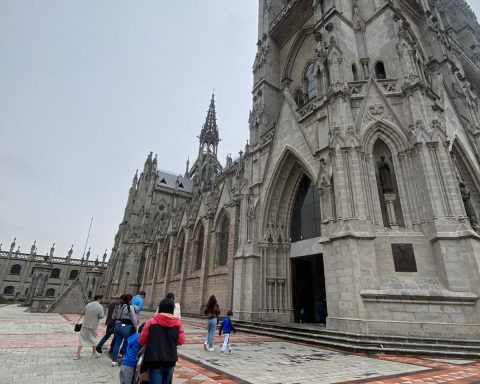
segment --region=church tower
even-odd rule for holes
[[[196,175],[195,180],[203,186],[207,187],[211,186],[221,169],[221,166],[217,157],[218,149],[218,145],[220,141],[216,115],[215,100],[213,93],[211,99],[205,122],[198,137],[199,141],[199,149],[197,159],[188,173],[188,177],[191,178]]]
[[[412,335],[422,337],[477,337],[480,323],[480,243],[478,218],[480,214],[480,103],[479,25],[464,0],[259,0],[258,51],[254,61],[253,103],[249,119],[250,145],[245,156],[245,173],[248,186],[244,195],[239,248],[235,260],[234,312],[247,320],[298,321],[301,312],[310,322],[326,322],[328,329],[359,333]]]

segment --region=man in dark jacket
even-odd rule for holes
[[[180,319],[174,316],[174,302],[170,299],[163,299],[160,303],[158,313],[152,318],[146,322],[139,340],[139,344],[146,347],[145,352],[144,361],[149,373],[149,384],[155,384],[168,383],[173,374],[173,369],[178,358],[177,351],[177,346],[182,345],[185,341],[185,336],[183,326]]]
[[[102,352],[102,348],[105,343],[110,337],[110,336],[114,334],[114,328],[115,322],[112,318],[114,310],[118,306],[119,302],[118,301],[114,301],[109,305],[106,321],[105,323],[107,327],[106,330],[105,334],[97,345],[96,347],[96,351],[101,354]],[[113,346],[113,339],[110,347],[109,354],[113,353],[112,352]]]

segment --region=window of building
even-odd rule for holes
[[[294,99],[298,107],[299,107],[303,106],[305,102],[304,101],[304,94],[302,90],[301,89],[297,89],[294,94]]]
[[[314,65],[315,64],[311,63],[307,66],[304,77],[304,84],[305,102],[307,102],[316,97],[316,83],[314,73]]]
[[[355,63],[353,63],[352,66],[352,70],[353,80],[358,82],[359,78],[357,67]]]
[[[60,276],[60,271],[61,273],[60,269],[56,268],[51,271],[50,279],[51,278],[53,278],[58,279]]]
[[[386,79],[386,73],[385,69],[384,64],[382,61],[378,61],[375,66],[375,70],[376,78],[379,79]]]
[[[55,295],[55,289],[51,288],[50,288],[46,290],[45,296],[48,297],[54,297]]]
[[[220,225],[218,236],[218,266],[226,266],[228,259],[229,235],[230,225],[227,215],[225,215]]]
[[[391,244],[393,257],[394,261],[395,271],[398,272],[417,272],[417,268],[414,254],[413,245],[408,243],[402,244]]]
[[[22,269],[21,265],[17,264],[13,264],[15,265],[12,265],[10,270],[10,274],[17,275],[19,275],[21,273],[21,269]]]
[[[184,246],[185,240],[185,236],[183,232],[177,244],[177,254],[176,261],[175,274],[177,274],[181,273],[183,261]]]
[[[77,278],[79,274],[79,271],[77,270],[73,270],[70,272],[69,279],[72,280],[73,280]]]
[[[167,239],[164,244],[162,260],[161,276],[164,277],[166,273],[168,257],[170,245],[170,241],[171,240]]]
[[[320,236],[320,226],[321,222],[320,209],[320,198],[318,192],[313,183],[307,176],[304,176],[301,182],[296,195],[292,214],[291,229],[291,241],[294,242]]]
[[[197,232],[196,247],[196,252],[194,269],[196,270],[200,270],[201,268],[203,256],[204,242],[204,231],[203,224],[200,224],[199,228]]]
[[[13,286],[8,286],[4,288],[3,294],[8,295],[12,295],[14,294],[14,290],[15,290]]]

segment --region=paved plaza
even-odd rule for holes
[[[174,383],[182,384],[205,383],[268,383],[272,384],[287,383],[425,383],[480,383],[480,361],[468,360],[424,358],[384,355],[372,357],[288,342],[277,339],[239,333],[232,335],[234,352],[226,357],[220,356],[218,348],[221,338],[217,337],[216,352],[208,352],[203,349],[204,327],[200,320],[185,319],[186,344],[179,348],[180,358],[175,370]],[[88,350],[84,350],[82,359],[78,361],[73,360],[78,337],[71,329],[79,315],[35,314],[27,312],[25,308],[9,305],[0,308],[0,383],[76,383],[80,384],[95,383],[113,384],[118,382],[118,368],[112,368],[106,352],[99,359],[90,359]],[[103,325],[99,330],[100,336],[104,331]]]

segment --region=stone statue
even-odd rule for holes
[[[89,248],[86,255],[86,261],[90,261],[89,260],[91,253],[91,249],[89,246]]]
[[[476,230],[479,229],[478,222],[471,200],[470,195],[470,193],[466,188],[465,184],[462,180],[459,184],[459,186],[462,198],[466,213],[470,221],[472,228]]]
[[[388,164],[385,160],[385,156],[381,156],[381,160],[377,162],[378,169],[380,181],[381,186],[383,193],[389,193],[393,192],[393,188],[390,168]]]
[[[51,247],[49,255],[51,256],[49,257],[53,257],[55,249],[55,243],[53,243],[52,247]]]
[[[36,246],[36,242],[35,240],[31,247],[30,254],[31,255],[37,254],[36,253],[37,248]]]
[[[70,250],[69,250],[67,255],[67,259],[71,259],[73,252],[73,243]]]
[[[13,251],[16,245],[16,236],[11,244],[10,249],[10,253],[13,253]]]

